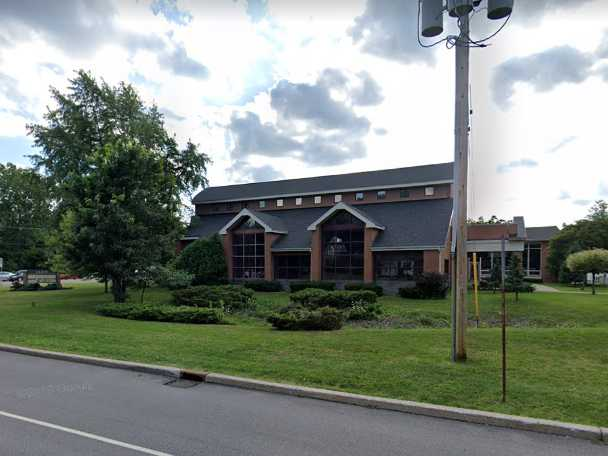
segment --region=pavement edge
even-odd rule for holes
[[[123,361],[29,348],[6,344],[0,344],[0,351],[93,365],[177,378],[181,378],[213,384],[314,399],[359,406],[446,419],[464,422],[578,438],[608,444],[608,428],[517,416],[462,408],[348,393],[330,390],[263,381],[233,376],[188,370],[178,368]]]
[[[112,368],[127,370],[155,375],[159,375],[177,378],[181,377],[181,369],[177,368],[155,365],[95,357],[86,356],[67,353],[50,351],[5,344],[0,344],[0,351],[59,360]]]

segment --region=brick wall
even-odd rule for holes
[[[245,207],[244,203],[247,203],[246,207],[253,210],[264,211],[317,207],[330,207],[336,204],[335,199],[336,193],[321,195],[321,204],[314,204],[314,195],[302,197],[302,205],[296,206],[296,197],[283,198],[283,207],[277,207],[277,198],[267,199],[265,208],[259,208],[259,200],[241,201],[226,203],[209,203],[196,205],[196,215],[202,215],[226,213],[238,213],[241,209]],[[342,202],[352,205],[406,201],[422,200],[429,199],[443,199],[451,196],[451,184],[434,185],[434,195],[430,196],[425,196],[425,187],[404,188],[410,193],[408,197],[402,198],[400,193],[402,189],[390,189],[386,190],[386,198],[378,200],[376,190],[363,191],[365,198],[362,200],[356,200],[356,192],[338,193],[342,195]]]

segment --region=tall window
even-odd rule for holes
[[[357,192],[355,195],[355,200],[360,201],[364,199],[364,193],[362,192]]]
[[[377,198],[378,200],[382,200],[386,198],[386,191],[382,190],[377,192]]]
[[[423,251],[406,251],[404,252],[378,252],[374,254],[375,260],[375,274],[377,280],[412,280],[423,271]]]
[[[307,254],[297,254],[275,255],[273,260],[275,275],[275,279],[295,279],[310,280],[310,255],[306,253]]]
[[[323,279],[338,280],[363,280],[363,274],[364,224],[358,219],[345,211],[340,211],[322,225],[323,257]]]
[[[500,265],[501,261],[501,252],[477,252],[477,265],[480,277],[485,278],[490,277],[493,266]],[[505,259],[505,267],[508,268],[510,261],[513,252],[506,252]],[[472,254],[470,251],[468,255],[468,260],[470,267],[470,273],[472,274],[473,269],[472,268],[473,265],[472,260]],[[525,264],[523,265],[524,269],[525,269]]]
[[[526,243],[523,258],[523,266],[526,276],[533,277],[541,277],[541,243]]]
[[[264,230],[253,220],[249,217],[235,230],[232,233],[232,249],[233,277],[236,279],[264,279]]]

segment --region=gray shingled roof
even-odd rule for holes
[[[376,239],[373,247],[382,249],[399,248],[439,247],[445,243],[452,209],[452,199],[447,199],[391,203],[356,205],[357,209],[374,220],[385,228]],[[276,211],[273,212],[272,217],[283,221],[283,226],[288,233],[280,237],[273,246],[273,250],[309,249],[311,241],[311,231],[306,230],[308,226],[323,214],[328,208],[305,208]],[[227,223],[233,218],[235,214],[219,214],[200,217],[200,222],[189,229],[187,236],[198,237],[206,237],[218,232]]]
[[[267,212],[256,211],[249,209],[249,211],[261,220],[268,226],[270,227],[273,232],[281,232],[288,231],[283,219],[272,214]]]
[[[452,181],[453,171],[453,163],[443,163],[430,165],[374,171],[306,178],[244,184],[213,187],[208,187],[197,194],[193,199],[193,203],[250,199],[259,199],[279,196],[300,195],[368,188],[372,189],[403,185],[411,185],[432,182]]]
[[[545,226],[543,227],[530,227],[526,228],[527,241],[548,241],[560,232],[559,228],[556,226]]]

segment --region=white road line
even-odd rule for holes
[[[60,431],[76,435],[82,437],[102,442],[124,448],[155,456],[173,456],[173,455],[166,453],[138,446],[97,435],[69,428],[43,421],[21,416],[6,412],[0,411],[0,416],[3,416],[17,420]]]

